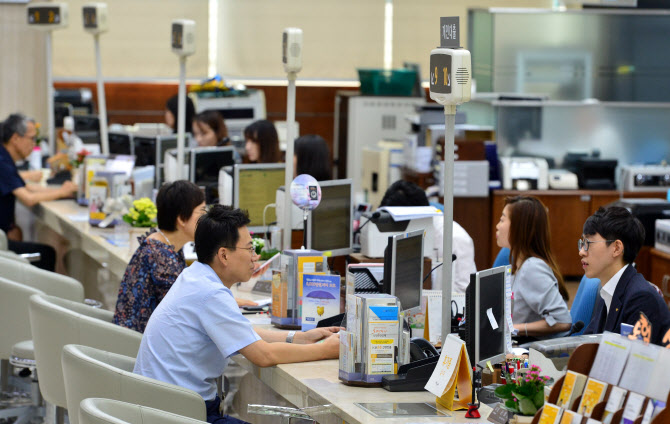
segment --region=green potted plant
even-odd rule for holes
[[[123,220],[134,227],[155,227],[156,225],[155,219],[157,214],[156,206],[150,199],[145,197],[132,202],[132,206],[129,210],[128,213],[123,216]]]
[[[505,408],[515,413],[517,417],[516,422],[531,422],[532,418],[535,414],[544,404],[544,388],[551,377],[540,375],[541,371],[540,367],[534,365],[521,371],[515,381],[512,379],[510,374],[506,372],[506,384],[495,388],[495,395],[503,400]],[[525,416],[529,419],[524,420]]]

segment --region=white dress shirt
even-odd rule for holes
[[[609,313],[610,306],[612,301],[613,295],[616,289],[618,283],[623,273],[628,266],[627,264],[619,270],[602,288],[600,291],[600,295],[604,301],[608,312]]]

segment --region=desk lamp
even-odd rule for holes
[[[55,154],[55,129],[54,106],[54,97],[52,67],[52,31],[60,28],[64,28],[68,26],[69,19],[68,6],[66,3],[52,3],[30,3],[27,7],[27,24],[35,28],[46,31],[46,61],[45,61],[47,81],[47,111],[49,154],[51,155]]]
[[[180,180],[184,178],[183,172],[184,158],[185,117],[186,111],[186,107],[185,103],[186,99],[185,85],[186,63],[186,58],[195,53],[195,22],[192,20],[180,19],[172,20],[171,29],[171,42],[172,52],[179,56],[180,72],[178,95],[178,105],[177,130],[178,135],[177,144],[177,168],[176,179]]]
[[[107,3],[89,3],[82,7],[84,30],[92,34],[94,38],[94,45],[96,60],[96,72],[98,105],[98,112],[100,123],[100,130],[102,153],[105,155],[109,154],[108,130],[106,108],[105,89],[102,74],[101,56],[99,38],[100,34],[108,31],[109,27],[107,7]]]
[[[282,60],[285,72],[287,73],[288,84],[287,91],[287,129],[285,163],[285,180],[284,187],[290,188],[293,178],[294,136],[295,112],[296,83],[297,73],[302,69],[302,51],[303,37],[302,30],[298,28],[287,28],[283,31],[282,42]],[[291,249],[291,231],[292,233],[291,219],[292,201],[289,195],[284,196],[283,239],[283,249]]]
[[[444,228],[451,229],[453,225],[453,189],[454,167],[454,134],[456,106],[469,101],[471,96],[471,59],[470,52],[459,47],[459,17],[440,17],[440,32],[441,46],[431,51],[430,60],[430,98],[444,106],[445,119],[444,174]],[[442,317],[449,316],[451,308],[452,280],[452,261],[443,261],[445,269],[442,274]],[[452,237],[443,237],[443,256],[452,251]],[[443,325],[442,330],[442,340],[446,340],[446,336],[450,330],[450,326]]]

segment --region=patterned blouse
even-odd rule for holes
[[[140,244],[130,261],[120,285],[114,318],[114,323],[143,333],[152,313],[166,294],[186,265],[183,251],[175,252],[174,247],[157,240],[146,238],[151,232],[138,238]]]

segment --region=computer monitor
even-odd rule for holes
[[[135,154],[134,153],[133,142],[132,137],[130,134],[122,132],[108,132],[109,154],[131,155]]]
[[[275,203],[276,193],[277,189],[284,183],[285,169],[285,164],[239,164],[234,166],[233,180],[234,178],[233,199],[233,206],[237,208],[246,209],[249,214],[250,222],[248,226],[249,231],[258,232],[266,232],[268,228],[262,224],[264,224],[263,214],[266,206]],[[274,219],[265,219],[265,225],[269,224]]]
[[[384,269],[383,292],[395,296],[400,300],[403,311],[420,306],[422,293],[424,252],[423,250],[425,230],[416,230],[411,232],[396,234],[389,237],[384,259]]]
[[[168,150],[177,148],[177,135],[159,135],[155,136],[137,136],[133,137],[134,147],[134,151],[136,158],[136,166],[141,166],[154,165],[156,168],[156,178],[155,187],[159,188],[163,180],[163,157]],[[185,146],[189,144],[185,139]]]
[[[100,121],[98,115],[74,115],[74,129],[76,133],[83,132],[100,132]]]
[[[200,147],[190,149],[189,160],[189,177],[191,181],[200,186],[209,185],[218,185],[219,173],[220,169],[226,166],[231,166],[235,164],[234,153],[235,149],[231,146],[222,146],[220,147]]]
[[[505,331],[506,326],[505,304],[506,300],[505,281],[506,265],[471,274],[470,283],[466,290],[465,329],[465,341],[468,354],[472,365],[490,361],[494,363],[502,361],[505,357],[506,352]]]
[[[340,180],[319,181],[322,195],[320,203],[309,215],[307,226],[307,248],[322,251],[330,251],[333,256],[345,255],[353,252],[353,237],[352,233],[353,211],[353,192],[351,179],[344,179]]]

